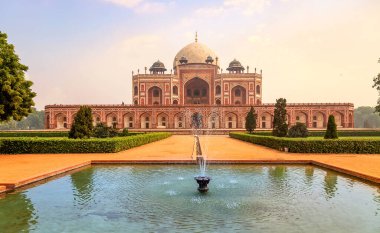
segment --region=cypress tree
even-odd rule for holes
[[[93,127],[93,122],[92,111],[90,107],[86,106],[81,106],[75,117],[69,133],[69,138],[90,138],[92,133]]]
[[[254,109],[251,105],[251,108],[249,112],[247,113],[245,125],[246,130],[250,133],[252,133],[256,128],[257,114],[256,114]]]
[[[275,136],[280,137],[284,137],[287,135],[288,129],[288,124],[286,123],[287,117],[286,104],[286,100],[285,98],[281,98],[276,100],[275,109],[274,108],[273,128],[272,135]]]
[[[326,132],[324,138],[327,139],[336,139],[338,138],[337,131],[337,126],[335,122],[335,119],[333,115],[329,115],[327,126]]]

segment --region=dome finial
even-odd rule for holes
[[[196,30],[195,37],[195,42],[198,42],[198,39],[197,32]]]

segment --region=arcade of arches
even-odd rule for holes
[[[195,125],[200,128],[207,129],[244,129],[245,123],[245,116],[252,105],[258,115],[257,122],[257,129],[271,129],[273,120],[274,104],[263,102],[263,72],[252,66],[245,66],[239,61],[235,59],[231,61],[227,67],[221,67],[220,58],[214,51],[204,44],[195,41],[181,48],[173,58],[172,67],[166,67],[162,61],[158,60],[142,73],[140,69],[132,73],[131,79],[126,78],[126,82],[132,81],[131,94],[131,104],[89,105],[92,109],[94,125],[101,122],[111,127],[120,129],[127,128],[144,131],[168,129],[190,129]],[[354,126],[353,114],[354,108],[353,103],[287,103],[288,123],[293,126],[297,122],[304,122],[308,128],[316,128],[321,129],[326,127],[328,116],[334,114],[338,127],[350,128]],[[80,106],[76,105],[58,105],[45,105],[45,129],[67,129],[71,127],[74,117]],[[121,96],[122,100],[126,96]],[[195,117],[191,117],[196,113]]]

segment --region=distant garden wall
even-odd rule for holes
[[[380,154],[380,138],[362,137],[345,137],[337,139],[332,140],[328,140],[321,138],[312,137],[308,138],[283,138],[243,133],[230,133],[229,136],[233,138],[264,146],[278,150],[282,151],[286,150],[292,153],[349,153],[372,154]]]
[[[59,153],[113,153],[125,150],[169,137],[172,134],[161,132],[159,133],[152,133],[123,137],[119,137],[100,139],[96,138],[86,139],[51,138],[38,137],[0,138],[0,154],[25,154],[48,153],[56,154]]]

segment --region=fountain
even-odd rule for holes
[[[208,185],[211,179],[211,177],[207,176],[206,173],[206,160],[202,154],[199,138],[198,134],[197,136],[196,134],[195,137],[196,149],[197,161],[200,167],[200,175],[194,177],[199,186],[198,189],[198,191],[202,193],[206,193],[208,190]]]

